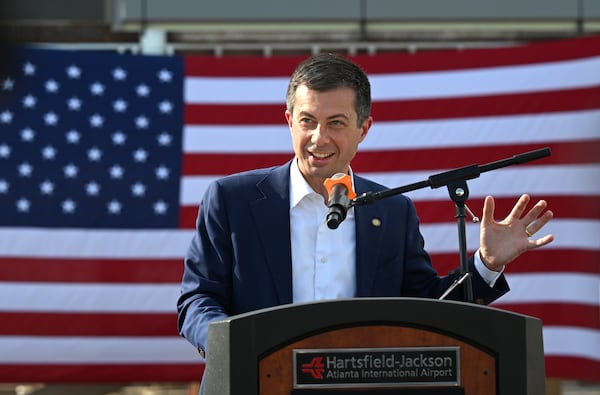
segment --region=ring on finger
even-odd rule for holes
[[[525,233],[526,233],[528,237],[532,237],[533,235],[534,234],[530,232],[528,228],[525,228]]]

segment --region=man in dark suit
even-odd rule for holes
[[[180,333],[205,355],[209,323],[232,315],[283,304],[339,298],[384,296],[389,297],[403,296],[437,298],[456,280],[457,274],[440,277],[433,268],[424,246],[415,209],[408,197],[399,195],[366,205],[349,208],[346,218],[336,230],[328,229],[325,222],[328,194],[323,182],[339,172],[349,176],[357,194],[382,190],[386,188],[353,173],[350,164],[372,124],[370,86],[367,76],[358,66],[343,57],[329,54],[315,56],[301,63],[292,76],[287,93],[285,114],[291,133],[295,156],[290,162],[276,167],[251,171],[222,178],[209,186],[201,202],[196,231],[186,256],[181,294],[178,303]],[[508,285],[502,273],[504,266],[527,250],[542,246],[552,241],[552,234],[536,239],[530,238],[553,217],[542,200],[525,213],[530,197],[523,194],[504,221],[494,221],[494,199],[489,195],[485,200],[480,235],[480,248],[469,260],[474,297],[488,304],[509,290]],[[459,292],[454,292],[448,297],[459,300]]]

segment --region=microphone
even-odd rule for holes
[[[336,229],[345,218],[348,210],[352,204],[352,200],[357,196],[352,187],[352,181],[349,175],[342,173],[337,173],[331,177],[325,180],[324,185],[326,188],[329,196],[328,205],[329,210],[326,219],[327,226],[331,229]]]

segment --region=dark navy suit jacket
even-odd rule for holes
[[[233,315],[292,302],[292,270],[290,236],[289,162],[283,166],[251,171],[226,177],[210,184],[201,202],[195,234],[185,258],[185,265],[181,293],[178,303],[180,333],[203,353],[207,343],[208,326],[210,322]],[[425,249],[414,205],[406,196],[397,195],[374,203],[355,207],[356,239],[356,297],[398,297],[403,296],[437,298],[456,280],[456,274],[440,278],[432,266]],[[488,286],[474,269],[472,257],[468,262],[473,275],[473,292],[475,297],[488,304],[509,290],[504,276],[498,279],[494,288]],[[354,184],[357,194],[385,189],[380,185],[355,175]],[[449,299],[460,299],[460,292],[450,294]],[[373,225],[373,219],[380,219],[380,226]]]

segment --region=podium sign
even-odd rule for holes
[[[293,350],[294,375],[293,380],[293,388],[338,388],[379,387],[405,387],[423,385],[435,386],[460,385],[460,347],[421,347],[383,348],[361,348],[347,349],[343,348],[327,349]]]
[[[256,311],[213,323],[210,327],[206,369],[204,377],[204,395],[333,395],[352,394],[389,395],[393,394],[496,395],[514,394],[545,395],[545,375],[541,321],[535,318],[469,303],[409,298],[366,298],[288,305]]]

